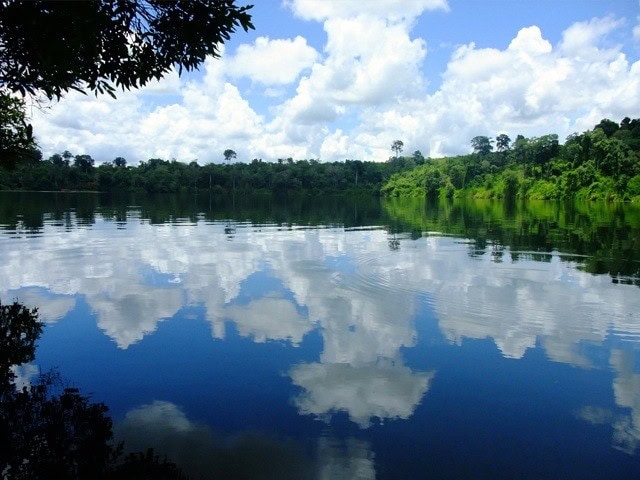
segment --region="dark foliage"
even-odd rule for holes
[[[251,6],[237,7],[234,0],[200,0],[178,1],[148,0],[106,0],[66,1],[34,0],[30,1],[2,0],[0,4],[0,85],[13,92],[43,94],[49,98],[59,98],[70,90],[115,94],[115,87],[127,89],[143,86],[151,80],[160,78],[174,67],[180,72],[194,69],[203,62],[206,56],[219,56],[220,45],[239,27],[246,31],[253,28],[249,11]]]
[[[13,97],[5,92],[0,91],[0,166],[14,167],[18,161],[28,159],[35,151],[36,146],[31,125],[26,122],[24,110],[24,101],[18,98]]]
[[[264,162],[256,159],[249,163],[234,163],[199,165],[195,162],[188,164],[174,160],[170,161],[154,158],[132,166],[123,158],[94,167],[94,160],[88,155],[72,155],[68,153],[68,162],[64,161],[65,154],[55,154],[45,161],[19,164],[14,170],[0,170],[0,189],[25,190],[96,190],[106,192],[127,192],[144,191],[148,193],[168,193],[202,191],[209,191],[221,193],[235,189],[242,191],[267,191],[279,194],[294,191],[341,192],[355,190],[370,194],[377,194],[383,183],[394,173],[413,168],[417,163],[410,157],[391,158],[389,162],[380,163],[347,160],[343,162],[322,163],[315,160],[305,160],[281,159],[277,162]]]
[[[7,383],[13,380],[14,376],[10,369],[11,365],[17,365],[32,361],[35,354],[35,343],[42,331],[43,324],[38,321],[37,309],[30,309],[17,302],[5,306],[0,302],[0,381],[5,388]]]
[[[92,403],[76,389],[64,388],[59,396],[51,392],[61,384],[57,375],[44,375],[37,384],[5,396],[0,407],[0,417],[6,432],[0,458],[0,467],[6,474],[6,478],[17,479],[60,478],[103,478],[108,468],[112,450],[108,443],[112,438],[112,421],[106,414],[108,410],[104,404]]]

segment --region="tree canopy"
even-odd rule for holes
[[[226,162],[230,162],[233,159],[237,158],[237,155],[235,151],[230,149],[226,149],[223,154]]]
[[[24,111],[24,100],[14,97],[4,92],[0,91],[0,165],[9,166],[13,166],[17,160],[24,158],[34,149],[35,143],[31,125],[27,124]]]
[[[141,87],[153,79],[159,79],[173,68],[179,71],[196,69],[208,56],[218,57],[220,47],[239,26],[246,31],[254,29],[249,12],[251,5],[238,7],[233,0],[202,0],[176,1],[150,0],[93,0],[78,2],[39,0],[26,1],[14,0],[0,0],[0,87],[21,94],[43,94],[50,99],[59,98],[70,90],[115,94],[116,87],[127,89]]]
[[[398,158],[399,154],[403,151],[404,143],[400,140],[396,140],[392,143],[391,148],[391,150],[395,153],[395,157]]]

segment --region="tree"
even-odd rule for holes
[[[78,168],[81,171],[86,173],[91,171],[93,167],[95,162],[93,158],[89,155],[83,154],[85,155],[76,155],[74,159],[74,167]]]
[[[4,92],[0,91],[0,166],[13,166],[19,161],[29,156],[29,153],[34,151],[36,147],[35,140],[33,136],[32,127],[26,120],[24,101]]]
[[[192,0],[179,2],[158,0],[98,0],[78,2],[35,0],[30,1],[2,0],[0,4],[0,87],[23,94],[44,94],[48,99],[59,98],[70,90],[114,94],[116,88],[129,89],[143,86],[153,79],[159,79],[173,68],[177,68],[179,74],[197,68],[207,56],[220,57],[219,48],[239,26],[246,31],[253,28],[249,11],[253,6],[237,7],[234,0]]]
[[[125,158],[121,157],[117,157],[113,160],[113,164],[115,167],[122,168],[126,167],[127,162]]]
[[[483,136],[476,136],[471,140],[471,144],[475,152],[481,155],[487,155],[493,150],[492,141],[489,137]]]
[[[496,138],[496,150],[499,152],[505,152],[509,150],[510,146],[511,140],[508,135],[504,134],[499,134]]]
[[[421,150],[416,150],[413,154],[413,156],[412,157],[416,165],[421,165],[425,163],[425,159],[423,155],[420,151]]]
[[[601,120],[599,124],[594,127],[594,130],[598,128],[602,129],[607,137],[611,137],[620,127],[617,123],[607,118]]]
[[[399,156],[399,155],[403,150],[404,145],[402,141],[400,140],[396,140],[392,143],[391,148],[391,149],[395,154],[395,155],[396,160]]]
[[[226,149],[223,154],[226,162],[230,164],[231,160],[237,158],[236,152],[230,149]]]

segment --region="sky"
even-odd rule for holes
[[[118,100],[73,92],[44,109],[30,108],[35,134],[45,157],[68,149],[74,154],[90,154],[99,164],[123,156],[131,166],[152,157],[204,164],[223,161],[226,148],[237,152],[237,161],[293,159],[386,161],[392,154],[391,143],[401,139],[406,156],[418,150],[427,158],[470,153],[470,139],[477,135],[538,136],[556,132],[562,142],[570,133],[588,131],[602,119],[640,118],[640,0],[254,0],[253,14],[254,32],[237,31],[222,49],[221,58],[208,58],[198,71],[179,76],[174,71],[161,80],[135,91],[118,93]]]

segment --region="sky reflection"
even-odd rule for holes
[[[608,365],[614,376],[611,388],[617,405],[627,414],[614,414],[597,405],[585,406],[576,416],[595,424],[612,425],[612,444],[625,452],[635,452],[640,442],[640,378],[637,361],[640,333],[640,297],[637,286],[614,284],[609,276],[582,272],[577,261],[567,260],[554,251],[542,262],[520,253],[516,262],[506,248],[497,263],[490,244],[484,254],[469,255],[468,245],[456,238],[436,235],[411,239],[398,236],[390,249],[389,234],[382,229],[348,230],[341,228],[283,229],[273,226],[239,225],[230,239],[227,222],[151,225],[143,221],[128,221],[125,228],[97,218],[93,228],[69,228],[46,223],[39,235],[17,239],[5,235],[0,238],[3,254],[0,260],[0,297],[39,306],[43,321],[54,325],[76,308],[79,297],[89,306],[99,329],[124,351],[138,344],[185,308],[203,308],[212,339],[225,340],[230,328],[255,343],[280,342],[297,348],[314,331],[320,336],[322,345],[317,359],[295,363],[283,372],[298,389],[290,400],[299,413],[329,422],[340,411],[360,428],[369,428],[379,420],[411,418],[440,374],[436,366],[416,370],[406,362],[403,352],[418,345],[418,306],[425,304],[432,310],[441,334],[453,346],[469,340],[490,339],[505,359],[522,359],[529,350],[541,347],[549,360],[585,369],[603,368],[584,345],[612,345]],[[204,435],[200,428],[191,424],[176,406],[154,402],[126,415],[124,426],[152,416],[157,426],[166,420],[170,430]],[[358,465],[335,460],[326,463],[326,469],[354,469],[367,479],[371,454],[364,452]],[[369,451],[355,441],[346,450]],[[320,445],[320,452],[331,452],[331,446]]]

